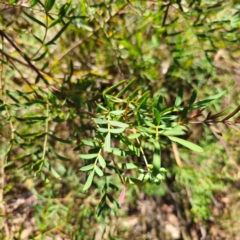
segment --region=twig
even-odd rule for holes
[[[62,61],[60,60],[65,57],[67,55],[72,51],[83,43],[95,34],[103,27],[100,26],[95,29],[95,30],[90,33],[84,38],[80,40],[68,48],[58,59],[58,61]],[[105,23],[107,23],[114,17],[130,3],[127,3],[125,4],[118,10],[112,15],[111,15]]]
[[[3,32],[5,31],[0,30],[0,35],[8,41],[12,46],[24,59],[28,64],[37,74],[37,76],[38,76],[44,80],[45,81],[46,81],[44,77],[40,71],[35,67],[29,59],[27,55],[21,51],[17,45],[11,40],[6,33]]]
[[[51,91],[55,93],[57,96],[63,100],[65,100],[68,106],[71,107],[75,108],[77,111],[83,114],[85,114],[89,116],[94,118],[95,117],[97,116],[93,113],[91,113],[78,107],[77,105],[64,96],[60,90],[51,85],[49,87]]]

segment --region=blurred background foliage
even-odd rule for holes
[[[127,85],[132,79],[136,80],[121,98],[125,99],[138,88],[137,98],[149,91],[148,100],[149,104],[161,95],[165,106],[174,106],[180,85],[184,88],[183,102],[189,100],[194,88],[198,93],[197,101],[205,99],[226,90],[224,97],[216,100],[197,118],[202,123],[209,112],[218,113],[228,107],[230,112],[239,106],[240,78],[239,79],[240,4],[235,1],[173,0],[165,1],[117,0],[102,1],[52,0],[6,0],[0,2],[0,17],[1,103],[0,138],[1,228],[0,235],[2,239],[200,239],[239,239],[239,160],[239,119],[235,118],[234,124],[187,124],[188,132],[182,137],[204,148],[204,153],[197,153],[181,147],[173,142],[162,149],[162,165],[167,171],[164,181],[159,185],[149,183],[138,185],[127,185],[125,198],[119,211],[117,200],[122,188],[121,182],[116,174],[112,174],[109,196],[109,212],[103,212],[98,217],[96,211],[102,198],[102,189],[106,181],[101,178],[94,178],[91,188],[87,191],[83,191],[87,176],[85,172],[78,171],[88,162],[79,157],[79,153],[88,152],[89,148],[82,145],[82,139],[94,139],[96,132],[92,119],[99,110],[99,104],[104,102],[104,92],[124,79]],[[153,148],[149,142],[143,140],[142,144],[147,157],[151,157]],[[142,157],[127,157],[133,161],[143,162]],[[121,91],[124,86],[119,86],[116,90]],[[115,157],[114,162],[122,158]]]

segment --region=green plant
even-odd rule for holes
[[[101,220],[94,217],[94,211],[104,219],[119,208],[125,198],[126,191],[132,191],[131,184],[151,193],[148,188],[155,188],[165,180],[166,186],[173,184],[180,193],[183,198],[187,196],[191,205],[190,209],[196,221],[207,220],[211,215],[210,205],[215,191],[222,187],[221,176],[214,172],[216,165],[207,165],[206,169],[201,166],[203,155],[207,162],[211,158],[206,149],[213,149],[214,135],[225,146],[225,150],[218,151],[215,156],[220,156],[228,149],[221,135],[223,131],[214,129],[212,134],[208,129],[214,125],[221,124],[238,130],[239,117],[237,117],[240,107],[228,112],[218,101],[227,91],[231,93],[230,84],[236,71],[234,63],[238,61],[239,26],[238,5],[232,2],[186,1],[153,2],[145,1],[74,1],[34,0],[26,4],[19,1],[2,2],[3,13],[0,17],[1,55],[1,90],[0,107],[1,113],[0,132],[2,142],[0,152],[1,187],[0,198],[3,218],[2,231],[8,220],[6,202],[16,195],[16,182],[22,182],[29,191],[33,191],[42,202],[36,206],[36,216],[40,237],[63,231],[62,227],[56,227],[63,217],[66,221],[65,234],[78,236],[86,234],[70,226],[74,219],[89,218],[89,226]],[[196,128],[201,125],[201,130],[207,132],[207,140],[195,134],[193,138],[188,139],[188,133]],[[79,208],[79,214],[74,213],[75,206],[63,202],[73,198],[78,200],[86,209]],[[237,106],[237,90],[232,94],[231,102],[235,101]],[[77,224],[81,225],[88,232],[88,228],[80,219]],[[217,169],[223,168],[228,173],[222,160]],[[55,221],[47,221],[55,214]],[[228,86],[224,85],[221,80],[228,81]],[[188,152],[185,147],[199,153]],[[200,174],[196,169],[204,169]],[[203,183],[203,187],[193,187]],[[94,196],[94,200],[90,202],[90,196]],[[174,158],[169,152],[173,149]],[[181,158],[187,163],[182,165]],[[188,159],[196,160],[193,164]],[[162,195],[169,193],[165,190]],[[219,62],[223,58],[225,63]]]

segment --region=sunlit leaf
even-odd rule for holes
[[[79,157],[83,159],[92,159],[97,157],[99,155],[96,153],[92,154],[79,154]]]
[[[88,171],[93,169],[94,165],[95,164],[92,164],[84,166],[79,169],[81,171]]]
[[[199,146],[195,144],[190,142],[183,139],[178,138],[176,137],[168,136],[168,138],[172,141],[180,144],[194,151],[199,152],[203,152],[203,149]]]
[[[95,171],[93,169],[88,176],[87,180],[84,186],[83,191],[85,191],[89,189],[91,187],[94,175]]]
[[[108,152],[111,151],[111,135],[109,131],[105,138],[104,147],[104,151]]]
[[[159,142],[154,142],[154,149],[153,160],[153,164],[155,170],[156,168],[157,172],[160,168],[161,166],[161,150]]]
[[[110,124],[113,126],[123,128],[127,128],[129,125],[125,123],[117,121],[110,121]]]
[[[97,118],[93,118],[94,122],[97,124],[108,124],[108,121],[104,119]]]
[[[99,163],[103,169],[106,167],[106,162],[104,158],[100,155],[98,155],[98,159]]]
[[[114,129],[110,129],[111,134],[112,133],[116,133],[115,134],[121,133],[125,131],[125,128],[116,128]]]
[[[161,117],[159,111],[156,109],[154,109],[154,116],[157,123],[159,125],[161,121]]]
[[[103,173],[101,169],[96,165],[94,167],[95,172],[99,175],[98,176],[102,177],[103,175]]]

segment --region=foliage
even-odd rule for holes
[[[15,193],[16,183],[21,183],[40,199],[35,208],[37,238],[45,237],[61,232],[72,239],[89,234],[89,239],[93,239],[94,233],[89,230],[89,226],[106,219],[111,213],[115,215],[117,208],[131,200],[124,196],[135,187],[152,195],[151,187],[156,190],[159,185],[168,187],[158,195],[167,194],[169,188],[188,198],[191,213],[195,222],[207,221],[212,215],[210,205],[215,191],[221,189],[224,183],[220,175],[215,172],[216,164],[203,166],[211,157],[211,151],[216,147],[208,144],[214,141],[214,134],[226,148],[216,153],[216,158],[228,151],[222,136],[222,129],[209,131],[213,124],[220,124],[231,127],[238,131],[239,116],[237,117],[240,107],[236,105],[234,110],[224,109],[218,100],[225,95],[230,86],[221,85],[221,80],[230,76],[227,72],[235,71],[234,61],[238,61],[239,47],[239,5],[229,1],[171,1],[167,2],[135,1],[75,1],[33,0],[25,3],[15,0],[0,4],[2,10],[0,35],[1,35],[1,145],[1,196],[3,219],[2,228],[8,225],[7,203]],[[209,140],[197,136],[194,130],[199,124],[206,133]],[[219,64],[218,58],[230,59],[229,64]],[[184,167],[181,159],[193,159],[194,163],[186,162]],[[225,164],[223,160],[216,169],[222,169]],[[188,139],[189,132],[193,130],[193,138]],[[3,236],[10,237],[6,228]],[[173,148],[174,158],[169,152]]]

